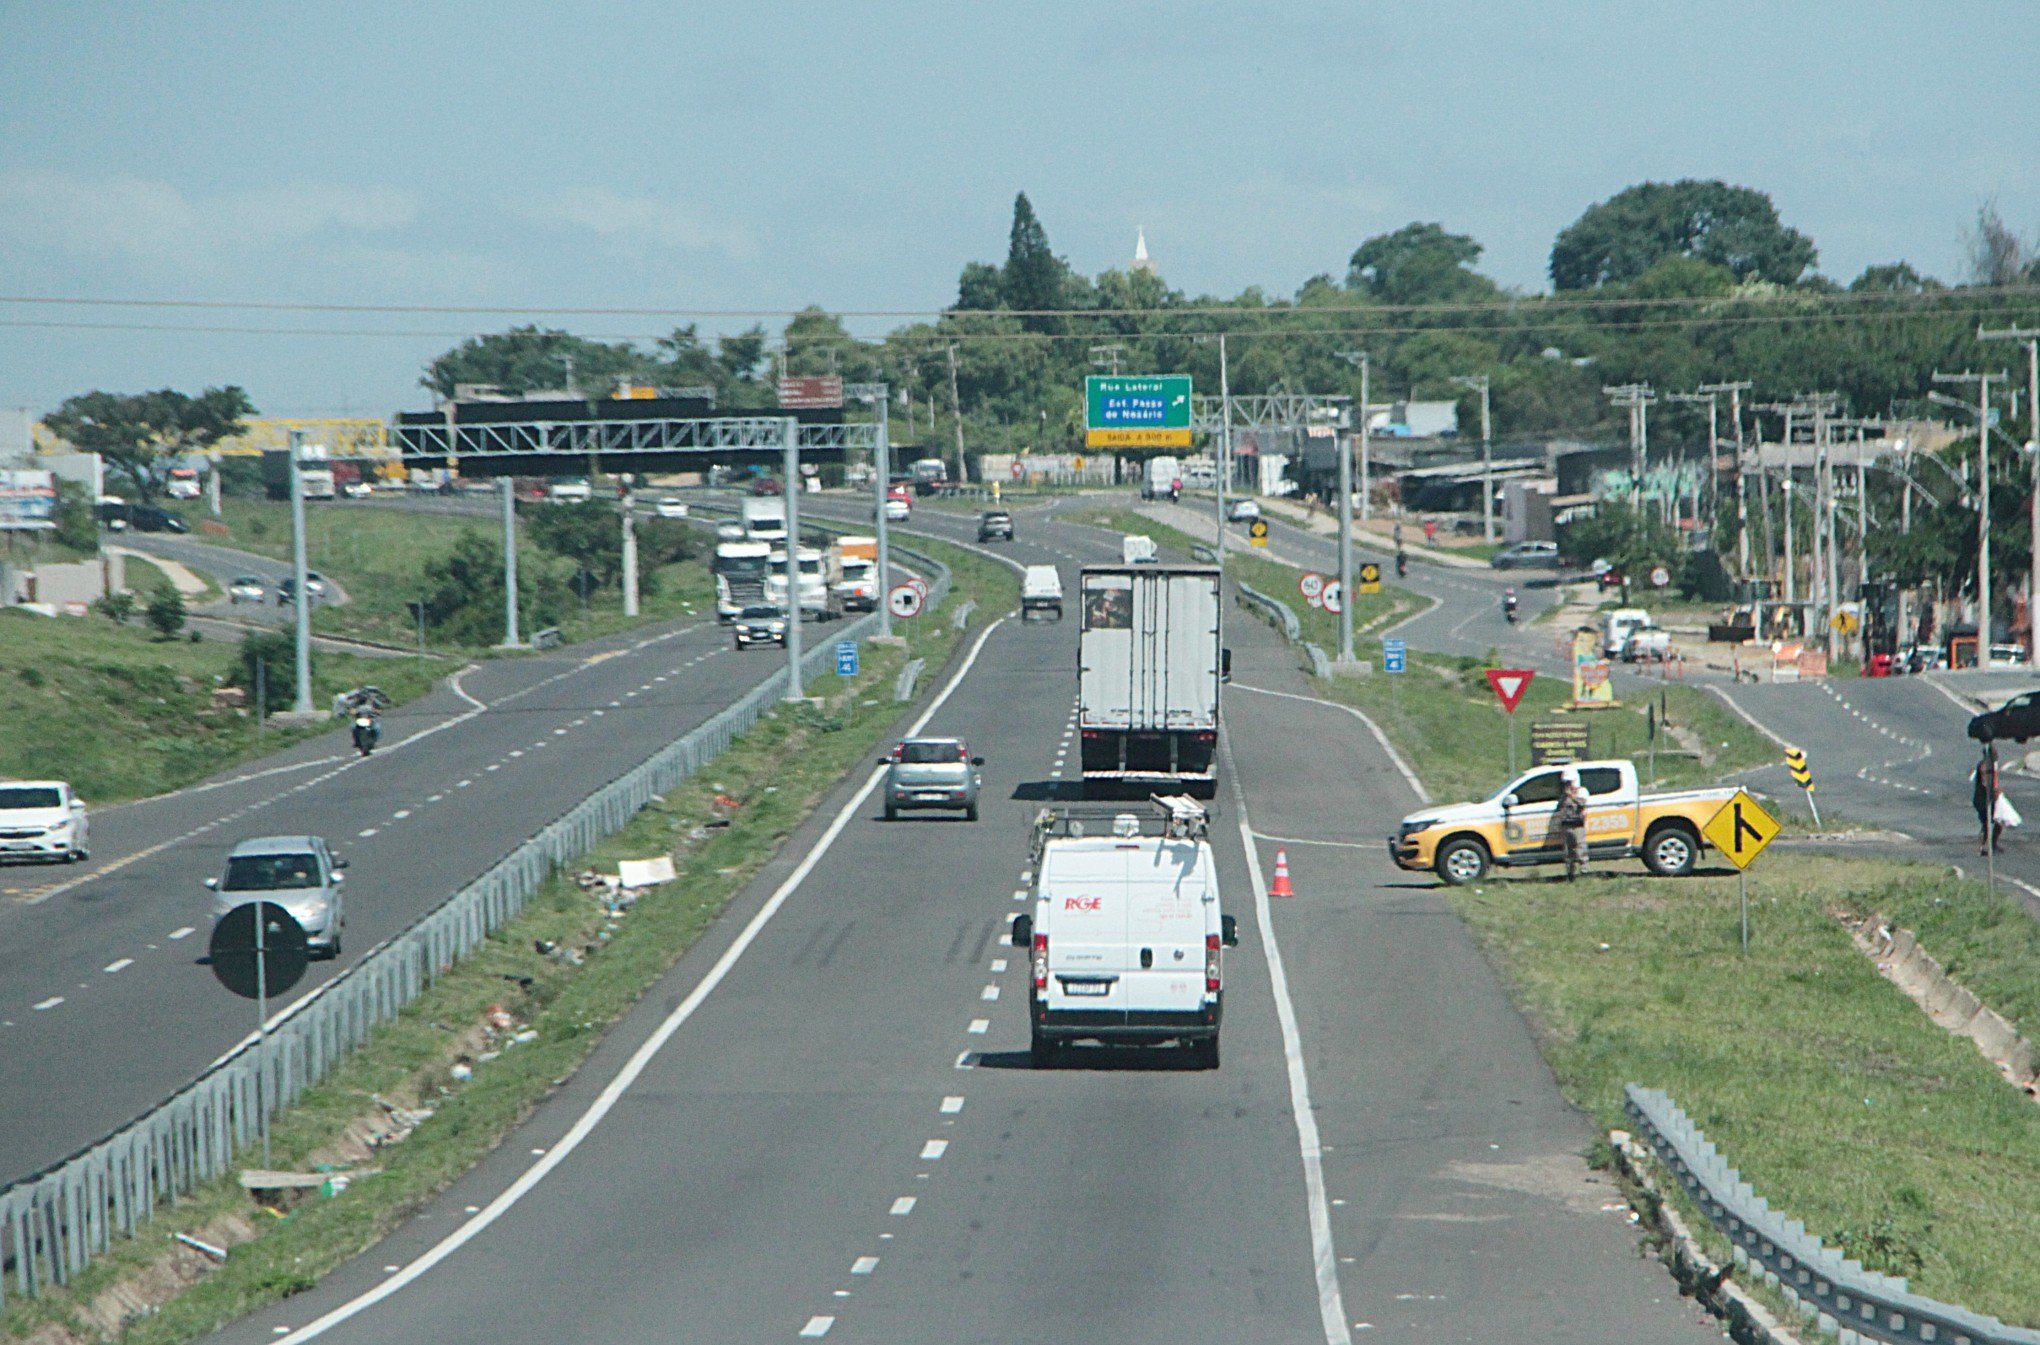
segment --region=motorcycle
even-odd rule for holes
[[[370,755],[379,741],[381,732],[378,718],[372,714],[364,712],[356,715],[353,721],[352,738],[354,746],[364,758]]]
[[[1406,578],[1408,570],[1408,560],[1405,552],[1398,551],[1395,556],[1395,565],[1398,578]]]
[[[1511,591],[1505,595],[1503,601],[1504,612],[1506,621],[1512,625],[1516,624],[1518,619],[1518,600]]]

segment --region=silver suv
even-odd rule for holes
[[[984,758],[972,756],[966,742],[956,738],[917,738],[903,741],[880,763],[888,768],[884,789],[884,815],[887,821],[896,820],[900,811],[910,809],[960,809],[968,821],[977,821],[980,777],[977,767],[984,765]]]
[[[229,853],[223,877],[204,881],[215,894],[211,914],[214,925],[232,909],[251,902],[266,901],[283,906],[304,930],[311,950],[331,958],[340,956],[344,918],[341,890],[347,860],[334,856],[323,838],[307,835],[253,838],[237,843]]]

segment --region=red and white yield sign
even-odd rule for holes
[[[1322,606],[1322,596],[1327,583],[1324,575],[1308,571],[1301,574],[1299,581],[1299,590],[1302,597],[1314,608]]]
[[[924,599],[922,593],[911,584],[902,584],[893,588],[888,595],[889,610],[893,616],[904,619],[917,616],[922,610]]]
[[[1534,677],[1534,670],[1524,669],[1490,669],[1485,674],[1506,713],[1513,714]]]

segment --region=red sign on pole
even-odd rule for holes
[[[1534,670],[1524,669],[1489,669],[1485,675],[1506,713],[1513,714],[1534,677]]]
[[[842,407],[844,397],[843,380],[839,375],[782,377],[778,381],[778,400],[781,409],[832,409]]]

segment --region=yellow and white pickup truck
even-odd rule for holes
[[[1702,828],[1737,791],[1731,787],[1641,795],[1633,763],[1622,758],[1536,768],[1516,778],[1486,801],[1429,807],[1406,817],[1388,843],[1392,857],[1402,870],[1434,872],[1451,885],[1480,881],[1494,865],[1516,867],[1564,863],[1561,839],[1551,826],[1565,770],[1576,770],[1588,794],[1586,838],[1589,860],[1640,858],[1653,874],[1681,876],[1693,870],[1703,846]]]

